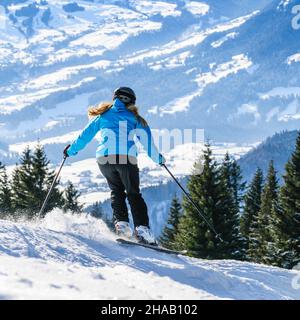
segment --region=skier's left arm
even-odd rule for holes
[[[80,150],[84,149],[87,144],[93,139],[99,130],[100,126],[99,124],[101,116],[97,116],[90,121],[80,134],[72,143],[68,149],[66,150],[68,156],[73,156],[77,154]]]

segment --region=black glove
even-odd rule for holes
[[[64,148],[63,153],[65,158],[69,157],[68,152],[67,152],[71,145],[69,144]]]
[[[159,154],[159,165],[161,166],[165,164],[166,162],[166,160],[162,154]]]

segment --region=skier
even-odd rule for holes
[[[87,145],[99,131],[100,133],[100,140],[96,152],[97,163],[111,190],[111,203],[116,233],[121,236],[131,237],[133,233],[129,225],[128,212],[125,200],[127,196],[131,209],[134,225],[134,235],[139,242],[156,245],[157,243],[154,236],[149,227],[149,219],[146,204],[140,192],[139,179],[139,169],[137,165],[137,149],[135,143],[135,137],[139,140],[153,161],[160,165],[165,164],[165,159],[158,151],[154,143],[150,128],[144,118],[139,115],[137,107],[135,106],[136,98],[135,92],[131,88],[125,87],[120,87],[114,91],[113,101],[109,103],[103,103],[89,109],[88,114],[91,120],[72,144],[67,146],[64,150],[64,154],[66,157],[75,155]]]

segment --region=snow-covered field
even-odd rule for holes
[[[275,16],[279,26],[284,29],[286,16],[282,16],[281,5],[273,5],[267,9],[266,18],[272,17],[271,26],[267,28],[271,21],[262,22],[260,18],[264,8],[272,0],[252,1],[218,1],[168,0],[88,1],[84,0],[68,1],[49,0],[45,1],[24,0],[20,1],[0,1],[0,84],[0,152],[5,158],[3,162],[12,164],[11,153],[18,152],[24,145],[40,139],[49,144],[59,143],[76,133],[85,124],[87,107],[111,98],[112,90],[121,85],[128,85],[134,88],[138,97],[138,104],[152,128],[203,128],[210,132],[211,138],[220,141],[253,141],[262,139],[278,130],[295,128],[300,118],[298,101],[299,91],[297,75],[299,66],[299,52],[284,33],[277,35],[283,39],[277,44],[269,33]],[[259,41],[271,50],[260,57],[260,46],[247,46],[256,40],[248,29],[263,37]],[[268,59],[273,50],[282,60]],[[273,76],[268,77],[272,70],[276,70]],[[292,17],[288,17],[289,27]],[[269,41],[274,40],[274,48]]]
[[[193,51],[210,36],[220,37],[215,47],[220,46],[235,34],[235,30],[259,14],[258,9],[240,16],[209,18],[210,5],[204,2],[194,1],[154,1],[150,0],[122,2],[90,2],[79,0],[73,4],[77,9],[71,14],[60,1],[53,0],[39,3],[29,0],[17,4],[6,5],[7,15],[2,14],[2,27],[6,30],[0,34],[0,66],[9,68],[16,64],[22,64],[24,76],[10,83],[3,75],[5,85],[0,90],[0,137],[6,137],[10,146],[5,152],[18,152],[20,146],[28,143],[27,134],[32,139],[44,134],[50,140],[56,140],[55,128],[60,129],[61,140],[78,129],[78,123],[73,130],[72,123],[77,116],[81,115],[85,117],[87,106],[110,95],[112,89],[118,82],[119,75],[127,68],[137,69],[143,66],[150,71],[146,78],[154,76],[158,73],[181,68],[180,73],[185,74],[184,69],[188,71],[196,68],[196,73],[190,75],[191,84],[184,93],[175,92],[166,100],[152,105],[145,101],[145,107],[149,107],[149,115],[155,106],[162,115],[171,115],[188,111],[193,100],[202,95],[205,87],[249,68],[253,62],[244,54],[234,55],[222,63],[215,62],[215,67],[209,72],[202,72],[203,68],[190,62],[194,55]],[[176,29],[182,22],[184,26],[180,33],[170,37],[167,25],[170,20]],[[33,13],[32,25],[29,29],[25,27],[26,10]],[[157,40],[147,46],[147,36],[157,33]],[[38,65],[42,70],[32,76],[28,70]],[[95,85],[100,78],[110,77],[109,85],[102,83]],[[186,25],[184,14],[188,12],[191,20],[190,25]],[[137,83],[136,89],[140,97],[144,94]],[[9,15],[15,17],[17,23],[10,23]],[[131,48],[123,51],[121,47],[127,44]],[[165,40],[158,40],[166,33]],[[133,37],[136,45],[131,44]],[[13,118],[14,125],[9,125]],[[24,118],[22,114],[30,113]],[[228,31],[227,36],[222,35]]]
[[[300,272],[287,270],[249,263],[227,260],[211,261],[159,253],[152,250],[138,247],[128,247],[116,243],[114,236],[101,221],[84,215],[74,216],[68,214],[64,215],[58,211],[54,211],[46,216],[45,221],[34,223],[16,223],[0,220],[0,299],[300,299],[300,291],[298,283],[300,278]]]

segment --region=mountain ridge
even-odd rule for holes
[[[219,141],[238,140],[256,141],[281,129],[291,129],[298,124],[298,102],[286,96],[283,89],[282,97],[258,98],[263,84],[266,94],[284,81],[277,81],[279,75],[284,74],[286,68],[298,70],[297,63],[287,64],[281,59],[278,73],[265,77],[279,60],[268,66],[268,57],[251,57],[248,52],[249,40],[258,29],[272,29],[272,20],[265,24],[261,21],[275,13],[279,18],[279,27],[287,24],[292,16],[282,17],[275,1],[259,14],[252,13],[263,4],[233,1],[226,5],[216,1],[206,1],[210,9],[206,14],[194,14],[185,7],[189,2],[172,1],[157,3],[150,0],[143,6],[134,1],[122,2],[124,6],[120,7],[120,2],[95,2],[77,1],[78,5],[85,7],[84,11],[75,11],[72,20],[63,10],[59,2],[53,0],[34,5],[46,9],[51,7],[56,15],[52,29],[41,29],[40,40],[35,33],[26,52],[26,44],[21,41],[19,45],[24,58],[15,63],[8,53],[13,51],[14,42],[3,40],[1,44],[4,57],[12,67],[6,67],[2,60],[2,82],[7,83],[0,93],[0,105],[2,109],[0,116],[0,136],[12,143],[50,136],[57,130],[65,133],[79,129],[85,124],[84,110],[88,105],[107,99],[115,87],[126,82],[130,79],[139,96],[144,98],[138,101],[152,126],[157,127],[168,124],[167,128],[188,126],[205,128],[208,135]],[[289,40],[285,45],[281,55],[286,59],[297,50]],[[286,114],[282,105],[287,102],[295,105],[291,115]],[[22,5],[33,3],[29,1],[9,1],[5,4],[18,3]],[[7,6],[12,14],[19,11],[19,6]],[[72,25],[82,17],[77,31],[72,30]],[[222,9],[232,12],[228,18],[222,15]],[[261,33],[258,37],[268,41],[270,37]],[[103,26],[101,33],[92,24]],[[108,29],[109,23],[119,32]],[[297,40],[300,33],[294,32],[293,37]],[[17,40],[15,33],[7,35]],[[268,126],[259,125],[267,120]],[[125,29],[124,19],[129,19]],[[62,26],[67,30],[60,34]],[[272,76],[274,85],[268,82]],[[53,127],[47,125],[55,120]],[[247,83],[246,90],[240,88]],[[269,47],[271,53],[277,50]],[[59,22],[58,15],[63,15]],[[147,23],[140,27],[140,22]],[[224,75],[223,68],[228,69]]]
[[[277,170],[278,176],[282,183],[282,177],[285,172],[285,166],[295,149],[296,141],[297,137],[299,133],[298,129],[293,131],[285,131],[277,133],[270,137],[248,152],[239,159],[238,162],[241,167],[244,178],[249,182],[253,177],[257,167],[261,168],[265,176],[267,173],[270,161],[273,160],[275,169]]]

